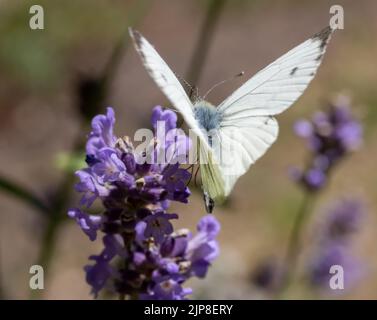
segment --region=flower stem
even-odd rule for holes
[[[284,262],[285,274],[281,286],[278,288],[277,293],[279,295],[286,291],[290,285],[292,281],[297,268],[298,260],[301,249],[301,234],[305,224],[306,219],[310,213],[313,204],[316,197],[314,194],[306,192],[300,206],[297,214],[295,218],[289,240],[286,254]]]
[[[187,81],[193,86],[193,88],[197,86],[208,52],[218,20],[226,2],[226,0],[211,0],[208,6],[206,14],[205,19],[201,27],[200,34],[195,47],[194,53],[191,59],[190,66],[186,77]],[[190,95],[193,93],[191,91]]]
[[[294,222],[292,230],[288,244],[288,248],[286,257],[286,261],[287,261],[291,271],[293,273],[295,270],[300,249],[300,239],[301,231],[303,227],[305,219],[308,214],[308,211],[312,197],[307,193],[306,193],[302,202],[299,210]]]
[[[16,197],[35,208],[40,212],[46,214],[49,210],[48,206],[40,199],[27,189],[4,177],[0,177],[0,189],[1,189],[7,193]]]
[[[56,197],[55,198],[48,216],[47,225],[45,229],[42,237],[41,248],[37,260],[37,264],[44,268],[44,275],[46,279],[49,272],[49,267],[55,246],[58,231],[62,221],[64,221],[67,203],[68,203],[71,197],[72,191],[72,186],[75,179],[73,174],[68,174],[64,179],[56,193]],[[31,298],[38,298],[42,292],[40,290],[31,290]],[[76,145],[75,149],[78,147]]]

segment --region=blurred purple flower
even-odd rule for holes
[[[220,225],[218,221],[211,215],[207,215],[202,218],[199,223],[197,227],[198,233],[193,237],[192,237],[188,243],[186,256],[191,260],[192,266],[192,271],[196,276],[200,277],[204,277],[211,262],[218,256],[219,252],[218,244],[215,239],[220,229]]]
[[[327,218],[326,223],[323,228],[323,232],[325,237],[334,241],[347,241],[354,234],[359,230],[361,226],[362,220],[365,214],[365,208],[364,204],[360,201],[355,199],[346,199],[335,204]]]
[[[320,289],[331,290],[330,285],[330,279],[333,275],[330,272],[332,266],[339,266],[343,268],[344,274],[344,289],[348,290],[357,284],[362,275],[363,265],[349,252],[349,248],[343,246],[336,243],[329,243],[318,251],[309,265],[308,270],[311,284]]]
[[[181,168],[174,160],[182,154],[188,154],[190,139],[182,133],[178,137],[170,132],[176,129],[177,116],[173,111],[165,110],[158,106],[153,110],[152,121],[157,145],[152,143],[152,153],[156,154],[160,151],[171,147],[174,151],[169,159],[173,163],[145,163],[141,164],[137,161],[142,155],[136,152],[128,138],[118,139],[113,133],[115,118],[112,108],[107,108],[107,114],[96,116],[92,122],[92,130],[88,138],[86,161],[89,167],[75,172],[81,181],[75,186],[77,191],[83,193],[81,204],[90,207],[97,198],[102,202],[104,208],[102,216],[90,215],[78,209],[71,209],[68,215],[76,221],[91,240],[95,240],[98,229],[104,233],[103,242],[104,248],[100,254],[89,257],[96,263],[85,267],[87,281],[92,287],[92,291],[95,296],[104,288],[112,289],[119,295],[134,299],[184,299],[192,291],[182,286],[192,276],[204,277],[208,268],[219,252],[216,237],[221,227],[214,217],[205,216],[199,221],[197,234],[193,236],[186,230],[179,230],[175,232],[170,220],[179,218],[177,214],[166,213],[171,201],[187,203],[190,192],[187,185],[191,175],[187,170]],[[157,138],[157,127],[163,123],[165,138]]]
[[[299,120],[301,121],[297,121],[294,125],[294,132],[295,132],[297,136],[304,138],[309,138],[313,133],[313,126],[310,121],[304,120]]]
[[[311,161],[306,170],[300,170],[296,168],[291,177],[312,192],[321,189],[326,183],[328,174],[339,161],[349,153],[355,150],[361,145],[363,132],[361,124],[354,119],[350,111],[350,107],[349,98],[340,95],[335,102],[330,105],[328,112],[317,112],[310,122],[306,120],[301,120],[295,123],[294,128],[295,133],[300,137],[306,139],[308,146],[312,153]]]
[[[313,252],[309,262],[308,269],[309,279],[314,286],[326,289],[330,289],[329,284],[329,279],[333,276],[330,272],[331,267],[337,265],[342,267],[344,271],[344,282],[345,289],[348,289],[360,280],[364,267],[360,260],[354,257],[351,251],[351,243],[352,237],[359,229],[361,225],[361,221],[365,213],[363,204],[357,200],[349,199],[336,203],[326,216],[326,220],[318,231],[319,237],[319,242]]]

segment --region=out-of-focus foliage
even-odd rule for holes
[[[60,84],[62,79],[73,76],[65,70],[65,65],[75,58],[75,53],[72,49],[83,46],[87,43],[93,43],[95,39],[98,46],[87,49],[95,51],[107,47],[111,48],[114,42],[118,39],[125,28],[125,18],[128,8],[128,1],[124,3],[118,2],[112,2],[110,6],[108,1],[92,1],[88,0],[72,1],[42,1],[37,2],[44,8],[45,24],[45,29],[32,31],[29,27],[29,7],[36,3],[29,1],[24,1],[19,5],[7,0],[3,5],[4,9],[0,11],[0,36],[1,40],[0,51],[0,64],[3,71],[7,73],[8,77],[23,82],[26,87],[47,89]]]
[[[70,153],[66,152],[62,152],[58,154],[57,155],[55,161],[56,167],[62,170],[68,174],[71,174],[85,166],[85,156],[84,152]]]

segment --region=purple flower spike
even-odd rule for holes
[[[85,213],[78,209],[74,208],[75,209],[70,209],[68,212],[68,216],[71,218],[75,219],[77,223],[84,232],[89,238],[92,242],[96,239],[98,230],[101,226],[103,221],[103,217],[99,216],[89,215]]]
[[[157,122],[160,121],[165,123],[165,126],[166,132],[176,128],[177,116],[175,112],[169,110],[165,110],[160,106],[155,106],[152,112],[152,116],[151,120],[153,128],[156,130],[157,128]]]
[[[312,284],[316,287],[330,291],[330,279],[333,275],[330,269],[334,266],[339,266],[343,268],[344,278],[344,289],[349,289],[359,281],[364,272],[364,267],[360,260],[355,257],[351,251],[351,245],[352,236],[360,229],[362,219],[365,213],[363,204],[357,200],[348,199],[337,203],[333,206],[326,216],[324,222],[317,232],[320,236],[319,241],[313,252],[308,265],[308,277]]]
[[[91,285],[93,295],[97,298],[99,291],[103,289],[107,281],[115,272],[112,267],[106,259],[104,259],[100,256],[92,256],[88,258],[95,261],[95,265],[88,265],[84,267],[86,274],[86,280],[89,285]]]
[[[211,215],[207,215],[202,218],[199,222],[197,226],[197,229],[199,233],[204,235],[208,240],[213,240],[217,236],[220,231],[220,225],[218,221]]]
[[[350,253],[348,248],[339,245],[335,243],[325,247],[317,253],[309,267],[310,280],[313,285],[321,289],[325,289],[331,293],[330,278],[334,275],[330,273],[331,267],[336,266],[342,267],[344,272],[344,289],[351,289],[358,281],[362,275],[362,270],[363,268],[360,262]]]
[[[214,240],[220,230],[220,226],[218,221],[211,215],[207,215],[202,218],[199,222],[197,227],[198,233],[189,241],[186,255],[192,264],[192,271],[196,276],[201,277],[205,276],[208,268],[213,260],[217,257],[219,253],[219,249],[218,244],[216,240]]]
[[[297,136],[303,137],[304,138],[308,138],[313,132],[313,127],[311,123],[309,121],[305,120],[299,120],[301,121],[297,121],[294,125],[294,130]]]
[[[315,190],[319,189],[324,185],[326,181],[326,177],[325,173],[321,170],[317,168],[312,168],[306,172],[305,177],[304,175],[304,180],[308,188]]]
[[[149,216],[144,220],[147,224],[144,232],[144,236],[148,238],[149,237],[153,237],[159,244],[163,240],[165,235],[170,235],[173,231],[173,227],[169,220],[172,219],[177,219],[179,215],[173,214],[166,214],[162,212],[157,213]]]
[[[78,209],[71,209],[68,213],[70,217],[74,218],[91,240],[95,240],[99,229],[103,234],[103,248],[100,254],[89,256],[95,263],[85,266],[87,280],[95,297],[106,288],[127,299],[171,299],[178,300],[185,299],[193,291],[183,285],[191,276],[204,277],[208,268],[219,252],[216,237],[221,227],[214,217],[206,216],[199,222],[197,234],[193,237],[189,231],[184,229],[175,231],[170,220],[179,218],[177,214],[168,213],[171,201],[187,203],[190,191],[187,185],[191,175],[187,170],[179,167],[179,163],[186,158],[191,143],[188,137],[176,127],[177,117],[175,113],[169,110],[164,110],[159,106],[153,109],[152,122],[155,132],[154,141],[158,143],[150,144],[152,159],[159,159],[159,155],[165,155],[161,163],[141,163],[137,160],[144,158],[144,152],[136,151],[128,137],[118,139],[113,132],[115,117],[112,109],[108,107],[106,115],[96,116],[92,122],[92,129],[86,147],[86,162],[88,167],[76,172],[80,180],[75,187],[77,191],[83,194],[80,204],[90,207],[96,199],[102,206],[102,215],[96,216],[88,214]]]
[[[154,293],[152,297],[151,296],[152,299],[161,300],[184,300],[187,295],[192,293],[192,290],[187,288],[183,288],[180,284],[172,279],[166,279],[156,284],[154,288]]]
[[[93,118],[92,123],[92,130],[90,134],[89,133],[89,138],[86,147],[86,151],[88,155],[96,156],[99,151],[100,150],[105,147],[114,147],[115,141],[116,143],[116,138],[113,133],[113,128],[115,123],[115,119],[114,110],[110,107],[108,107],[106,116],[104,115],[99,115]]]
[[[327,112],[317,112],[313,117],[311,121],[301,120],[295,123],[294,130],[297,135],[305,139],[312,154],[312,160],[307,169],[298,174],[295,171],[294,179],[310,191],[317,191],[324,187],[326,183],[328,174],[336,164],[348,154],[358,148],[362,142],[362,125],[352,117],[349,106],[349,100],[345,97],[341,96],[332,104]]]
[[[75,189],[76,191],[84,194],[81,200],[81,205],[85,205],[89,208],[95,200],[99,197],[105,197],[109,195],[110,189],[103,184],[103,182],[100,182],[97,176],[91,170],[87,168],[87,169],[80,170],[75,173],[80,178],[80,182],[75,185]]]
[[[126,167],[124,163],[118,157],[117,153],[113,149],[105,148],[98,152],[98,158],[99,162],[94,165],[92,169],[94,173],[104,181],[108,182],[113,181],[121,180],[121,179],[126,172]]]
[[[364,204],[360,201],[355,199],[346,199],[337,203],[336,203],[328,215],[324,229],[324,233],[325,237],[332,240],[341,241],[347,241],[350,237],[360,229],[361,223],[364,217],[365,213],[365,208]]]

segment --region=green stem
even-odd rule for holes
[[[301,234],[306,220],[311,211],[316,196],[306,192],[302,201],[299,209],[294,221],[288,244],[286,255],[284,261],[285,274],[281,286],[278,288],[277,293],[278,296],[282,294],[287,290],[291,283],[295,274],[301,249]]]
[[[49,269],[50,262],[52,258],[55,247],[58,230],[65,219],[66,212],[68,208],[66,207],[70,199],[71,199],[75,178],[73,174],[68,174],[61,183],[58,189],[50,212],[48,216],[47,225],[44,231],[41,242],[41,248],[36,263],[44,268],[44,276],[46,280],[50,270]],[[41,293],[41,290],[31,290],[31,298],[35,299],[40,297]],[[77,143],[74,147],[75,151],[81,144],[81,140],[78,139]]]
[[[44,277],[47,278],[49,271],[49,267],[55,246],[57,235],[58,228],[59,228],[63,219],[62,215],[60,213],[59,217],[56,217],[48,219],[46,228],[45,228],[42,240],[41,239],[42,246],[37,260],[37,264],[43,267],[44,271]],[[31,290],[30,298],[35,299],[40,298],[42,291],[40,290]]]
[[[136,0],[131,8],[129,9],[128,14],[125,20],[128,22],[126,29],[122,34],[121,38],[117,45],[115,46],[111,56],[104,68],[102,74],[101,79],[106,90],[109,84],[109,83],[114,77],[117,68],[122,58],[126,52],[129,47],[130,42],[130,38],[128,34],[128,28],[131,27],[135,28],[139,23],[142,19],[142,18],[146,13],[148,7],[152,0]]]
[[[25,188],[13,182],[7,178],[3,177],[0,177],[0,189],[1,189],[7,193],[18,198],[24,202],[27,203],[38,210],[39,211],[45,214],[48,213],[49,209],[47,205],[45,205],[43,201],[36,196],[31,192]]]
[[[306,218],[309,213],[309,208],[313,198],[309,194],[305,194],[304,198],[302,202],[299,210],[294,222],[292,230],[288,244],[288,248],[286,256],[287,266],[292,274],[296,271],[295,270],[300,250],[300,238],[304,223]]]
[[[200,77],[209,49],[218,20],[226,2],[226,0],[211,0],[208,6],[206,14],[205,19],[201,27],[200,34],[196,44],[193,56],[192,56],[189,69],[187,73],[186,80],[194,87],[198,86],[198,81]],[[192,92],[189,94],[192,95]]]

